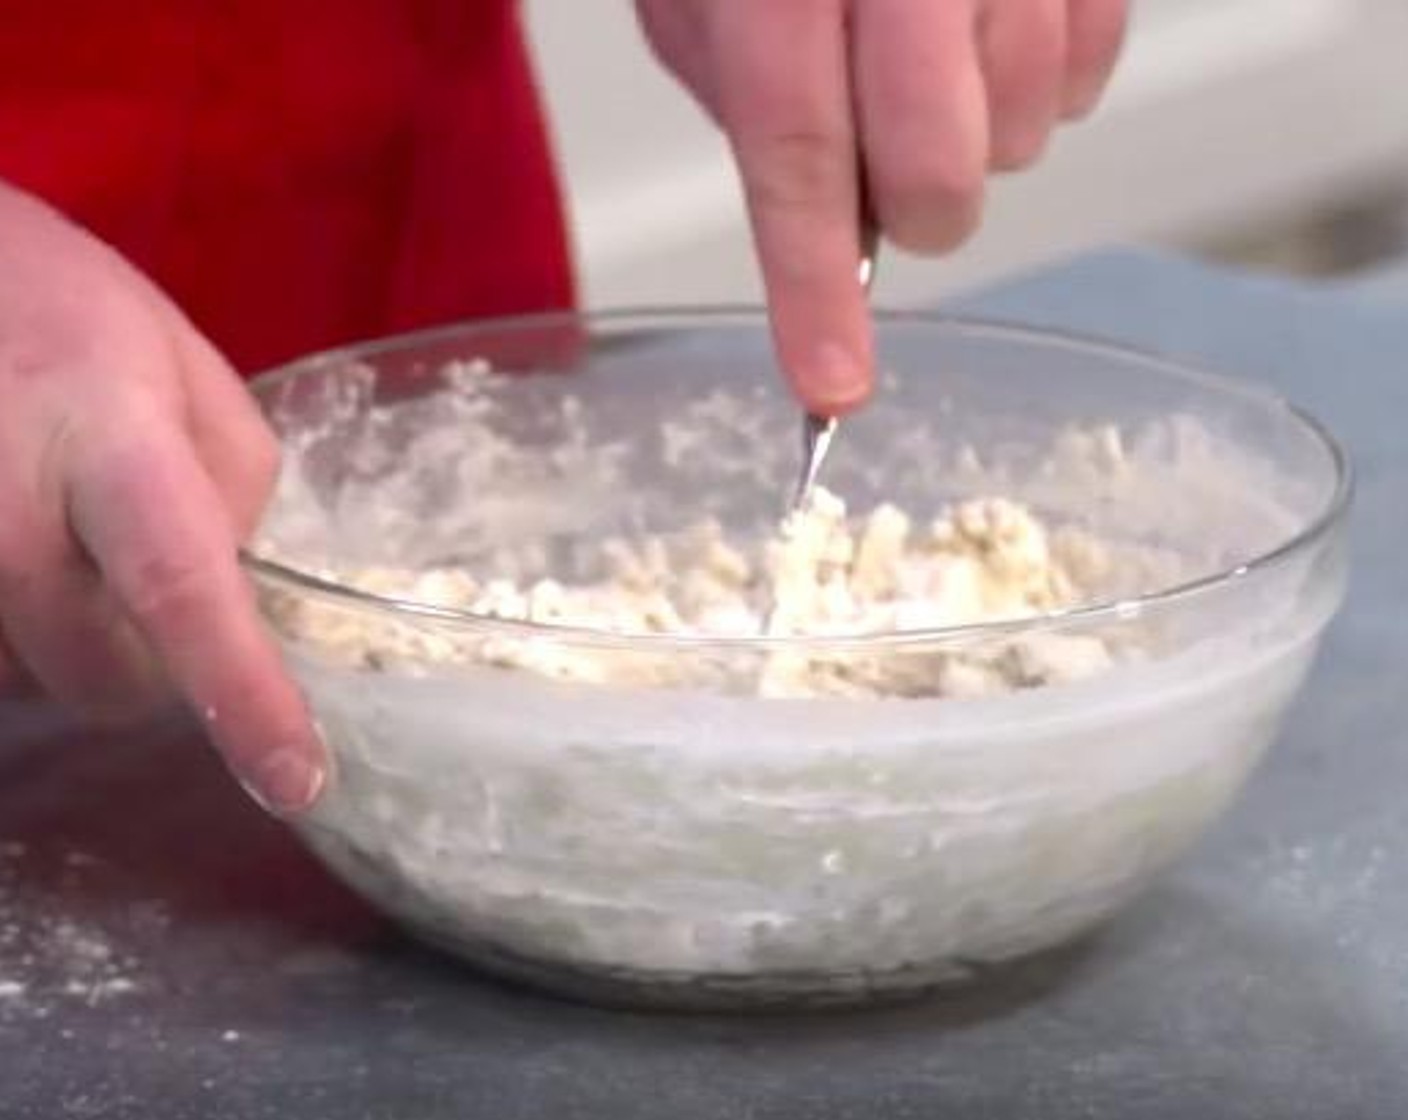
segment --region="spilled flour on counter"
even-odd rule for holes
[[[57,913],[54,904],[23,888],[19,875],[20,863],[31,856],[26,846],[15,841],[0,842],[0,1024],[16,1020],[46,1019],[61,1008],[72,1006],[93,1007],[139,992],[138,960],[119,947],[102,928],[76,913]],[[63,858],[66,880],[78,887],[84,869],[96,862],[84,853],[70,850]]]
[[[717,521],[704,520],[679,533],[606,540],[599,546],[605,574],[591,581],[519,580],[457,568],[321,570],[318,574],[376,594],[468,612],[485,618],[576,628],[617,635],[671,635],[703,640],[757,637],[844,639],[1020,620],[1068,609],[1095,596],[1112,560],[1100,541],[1072,528],[1053,532],[1025,507],[1002,498],[966,501],[925,524],[895,505],[883,504],[855,520],[837,495],[819,487],[809,507],[788,519],[771,540],[732,541]],[[772,649],[760,656],[674,655],[616,646],[407,623],[279,592],[268,592],[266,604],[283,632],[350,663],[376,669],[481,663],[533,672],[562,680],[654,686],[721,682],[766,696],[980,696],[1088,677],[1112,664],[1106,640],[1071,634],[1031,633],[959,648],[930,647]]]

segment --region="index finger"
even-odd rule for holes
[[[1128,11],[1126,0],[1067,0],[1068,38],[1066,70],[1067,78],[1062,107],[1065,115],[1072,118],[1086,115],[1094,109],[1114,70],[1127,29]]]
[[[240,568],[231,518],[184,433],[173,422],[125,423],[113,416],[112,431],[142,434],[109,436],[86,446],[67,481],[71,525],[118,599],[166,667],[170,677],[203,720],[230,767],[251,793],[271,808],[291,812],[309,807],[325,783],[326,755],[296,687],[286,674],[276,647],[261,622],[250,586]]]
[[[859,257],[857,148],[852,114],[845,9],[842,0],[760,4],[753,0],[726,0],[717,6],[716,40],[724,46],[717,61],[716,85],[720,112],[733,145],[749,207],[780,360],[799,397],[810,410],[832,416],[863,403],[873,384],[873,349],[869,311],[857,271]]]

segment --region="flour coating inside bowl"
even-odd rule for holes
[[[494,431],[494,402],[481,391],[487,371],[472,367],[451,371],[454,387],[438,414],[419,421],[404,469],[387,471],[358,500],[367,521],[387,523],[390,537],[420,538],[394,520],[408,498],[396,480],[419,477],[415,459],[463,458],[424,534],[471,519],[474,547],[444,548],[457,558],[358,562],[328,540],[348,536],[344,526],[307,533],[296,512],[316,508],[307,475],[316,468],[317,445],[292,448],[276,524],[259,545],[260,554],[338,585],[405,602],[543,629],[535,633],[437,625],[386,611],[349,611],[294,590],[267,589],[265,604],[282,634],[348,664],[407,672],[486,664],[607,686],[708,687],[769,697],[977,697],[1082,679],[1143,651],[1134,627],[1091,636],[1051,628],[983,643],[933,644],[928,650],[784,648],[789,638],[850,640],[1017,622],[1176,582],[1190,566],[1178,551],[1104,536],[1088,526],[1057,522],[997,491],[931,507],[881,500],[855,516],[843,498],[822,486],[807,507],[783,519],[740,526],[708,513],[658,529],[625,517],[614,532],[592,532],[572,510],[610,505],[605,495],[621,488],[622,447],[591,435],[572,396],[562,399],[552,446],[537,454]],[[750,432],[747,402],[714,396],[666,427],[664,458],[679,462],[708,449],[740,466],[733,485],[760,486],[729,437]],[[1053,481],[1063,472],[1085,485],[1093,472],[1108,485],[1138,477],[1115,427],[1067,432],[1048,460]],[[644,636],[732,640],[765,636],[776,642],[766,656],[656,654],[629,641]],[[982,475],[980,454],[964,447],[951,469]],[[397,406],[368,414],[369,425],[395,429]],[[616,645],[575,641],[563,629],[623,640]],[[495,500],[493,472],[517,501]],[[361,453],[382,469],[375,439]],[[752,433],[743,448],[767,446]]]

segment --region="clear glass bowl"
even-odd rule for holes
[[[418,934],[492,971],[564,993],[611,1003],[698,1008],[853,1003],[913,994],[1075,937],[1123,907],[1224,810],[1271,739],[1342,596],[1348,473],[1342,453],[1315,422],[1264,392],[1091,340],[926,314],[883,314],[877,324],[884,379],[874,405],[844,424],[824,480],[860,509],[887,498],[924,513],[971,496],[1002,494],[1154,559],[1099,601],[1057,615],[962,628],[829,639],[671,638],[496,621],[353,589],[327,572],[362,565],[483,567],[496,548],[513,550],[522,571],[578,575],[604,534],[677,529],[705,513],[741,533],[774,526],[797,469],[799,417],[777,378],[763,315],[745,310],[537,317],[421,333],[297,361],[255,383],[287,450],[281,490],[247,564],[335,757],[335,776],[316,810],[296,827],[337,873]],[[757,679],[776,658],[878,658],[924,672],[939,659],[1045,638],[1095,638],[1121,656],[1092,678],[980,698],[767,698]],[[610,666],[597,683],[436,657],[435,650],[496,644]],[[373,626],[427,655],[351,658],[336,643],[340,628]]]

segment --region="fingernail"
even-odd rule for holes
[[[836,344],[828,343],[818,348],[815,359],[803,371],[803,382],[808,404],[819,410],[845,411],[859,404],[868,393],[869,375],[867,364],[848,350]]]
[[[238,776],[242,786],[262,808],[274,815],[293,814],[307,810],[316,802],[325,784],[326,769],[301,750],[286,749],[269,754],[254,765],[249,773]]]

